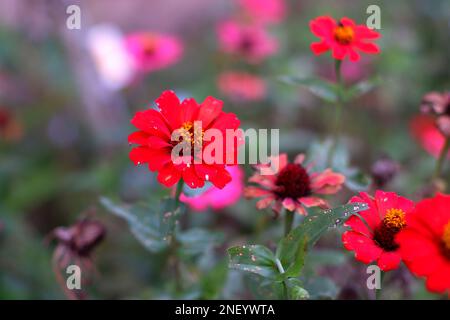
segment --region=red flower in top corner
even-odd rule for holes
[[[369,209],[358,213],[363,219],[355,215],[351,216],[343,225],[352,228],[342,234],[342,239],[344,246],[347,250],[354,251],[356,259],[366,264],[376,261],[381,270],[386,271],[397,269],[401,261],[401,257],[399,251],[399,246],[394,237],[406,226],[407,218],[414,208],[414,203],[409,199],[399,196],[393,192],[376,191],[375,195],[375,199],[371,197],[365,192],[361,192],[359,196],[353,197],[349,203],[359,202],[363,202],[368,204]]]
[[[305,207],[319,206],[325,208],[329,207],[327,203],[320,195],[333,194],[338,192],[345,181],[345,177],[341,174],[335,173],[330,169],[320,172],[312,172],[310,166],[303,167],[304,155],[298,155],[293,163],[288,163],[287,154],[281,154],[278,156],[272,156],[270,160],[270,164],[259,164],[254,167],[259,170],[265,170],[264,175],[259,172],[255,173],[248,181],[258,184],[260,186],[250,186],[245,189],[244,194],[247,198],[263,198],[256,203],[257,209],[263,209],[272,205],[272,208],[276,214],[280,213],[282,207],[290,211],[296,211],[303,215],[307,214]]]
[[[407,227],[399,233],[396,239],[400,246],[399,250],[404,262],[411,272],[418,276],[422,276],[427,278],[426,285],[427,289],[434,292],[442,293],[450,290],[450,195],[439,194],[433,198],[425,199],[418,203],[414,212],[407,217]]]
[[[231,181],[231,177],[225,166],[237,163],[237,147],[239,139],[237,137],[233,139],[233,145],[228,145],[225,136],[229,128],[232,133],[239,128],[240,122],[234,113],[226,113],[222,111],[222,102],[212,97],[208,97],[199,105],[192,97],[181,102],[173,91],[164,91],[156,101],[159,110],[151,109],[137,112],[130,122],[139,130],[129,135],[128,140],[130,144],[138,144],[130,151],[130,159],[137,165],[147,163],[150,170],[158,172],[158,181],[167,187],[171,187],[181,179],[191,188],[203,187],[206,180],[218,188],[222,188]],[[215,138],[207,139],[205,132],[211,129],[215,129],[223,135],[223,142],[220,154],[211,159],[204,158],[203,152]],[[178,153],[179,143],[187,143],[191,145],[191,154]],[[174,132],[178,140],[172,141]],[[202,155],[199,162],[199,151]],[[176,147],[175,153],[171,151]]]
[[[322,38],[320,42],[311,43],[311,49],[314,54],[318,55],[331,49],[333,58],[338,60],[342,60],[348,55],[351,61],[358,61],[360,58],[359,51],[370,54],[376,54],[380,52],[379,48],[376,44],[369,42],[380,37],[379,33],[370,29],[364,25],[356,25],[354,21],[345,17],[338,22],[336,22],[333,18],[326,16],[322,16],[316,18],[310,22],[310,28],[312,33],[317,37]]]
[[[173,36],[160,34],[149,32],[140,32],[128,35],[125,41],[127,50],[131,58],[134,67],[137,71],[150,72],[166,68],[178,62],[183,54],[183,46],[180,40]]]

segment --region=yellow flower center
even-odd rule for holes
[[[446,249],[450,251],[450,220],[445,227],[444,230],[444,232],[442,238],[443,243]]]
[[[190,142],[194,148],[194,146],[201,146],[203,139],[204,135],[204,131],[203,131],[201,126],[197,126],[192,123],[193,122],[188,121],[183,124],[179,129],[179,133],[182,138],[181,142],[182,141]]]
[[[389,228],[395,230],[400,230],[406,226],[405,213],[402,209],[392,208],[387,210],[386,214],[383,220],[384,225]]]
[[[346,45],[352,42],[354,38],[354,32],[353,27],[349,26],[340,25],[334,29],[334,36],[335,40],[342,44]]]

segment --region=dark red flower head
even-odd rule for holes
[[[407,218],[407,227],[400,232],[396,239],[400,247],[399,251],[406,265],[413,274],[427,278],[426,286],[430,291],[442,293],[446,291],[450,291],[450,195],[439,194],[433,198],[425,199],[418,203],[414,211]]]
[[[360,58],[358,51],[370,54],[376,54],[380,52],[379,46],[369,41],[376,39],[380,37],[379,33],[370,29],[364,25],[356,25],[353,20],[345,17],[338,22],[336,22],[333,18],[326,16],[322,16],[316,18],[310,22],[310,28],[313,34],[322,40],[311,44],[311,49],[314,54],[318,55],[329,50],[332,50],[333,59],[342,60],[348,55],[351,61],[358,61]]]
[[[158,172],[158,181],[167,187],[171,187],[181,179],[191,188],[203,187],[206,180],[219,188],[223,188],[232,178],[226,169],[226,165],[232,165],[237,163],[237,147],[241,140],[238,136],[240,122],[234,113],[226,113],[222,111],[223,102],[212,97],[208,97],[199,105],[192,97],[181,102],[173,91],[164,91],[156,101],[159,110],[151,109],[137,112],[130,122],[139,130],[131,134],[128,138],[129,143],[139,145],[131,150],[130,159],[137,165],[147,163],[150,170]],[[180,143],[191,144],[191,154],[178,153]],[[220,148],[216,149],[217,144],[214,137],[208,135],[212,132],[219,132],[223,138]],[[235,132],[237,136],[232,139],[232,143],[228,143],[225,135]],[[214,159],[208,159],[205,151],[214,149]]]

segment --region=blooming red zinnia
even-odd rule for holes
[[[369,41],[380,37],[379,33],[370,29],[364,25],[356,25],[354,21],[345,17],[338,22],[336,22],[333,18],[326,16],[322,16],[314,19],[310,22],[310,28],[312,33],[317,37],[322,38],[320,42],[311,43],[311,49],[314,54],[318,55],[331,49],[333,58],[340,60],[342,60],[348,55],[351,61],[358,61],[360,56],[357,50],[369,54],[376,54],[380,52],[379,46]]]
[[[240,122],[234,113],[226,113],[222,111],[222,102],[212,97],[208,97],[200,105],[192,98],[180,102],[174,91],[166,91],[155,101],[160,110],[152,109],[137,112],[130,122],[140,130],[129,135],[128,140],[130,144],[138,144],[130,151],[130,158],[136,165],[144,163],[148,164],[150,170],[158,172],[158,181],[169,188],[181,179],[191,188],[203,187],[205,181],[209,181],[218,188],[223,188],[231,179],[230,175],[224,165],[232,165],[229,159],[237,159],[237,139],[233,139],[233,145],[227,144],[225,137],[228,129],[233,132],[238,129]],[[193,160],[199,158],[197,152],[203,152],[213,139],[207,140],[205,133],[210,129],[216,129],[223,134],[223,151],[219,157],[215,157],[212,162],[206,158],[207,162]],[[192,155],[180,154],[178,159],[172,159],[172,149],[182,142],[192,143]],[[173,132],[183,139],[180,141],[172,141]],[[199,129],[203,132],[195,132]],[[184,161],[178,161],[181,157]],[[195,126],[200,123],[201,127]]]
[[[418,276],[426,277],[426,286],[428,290],[441,293],[450,290],[450,195],[439,194],[433,198],[423,200],[418,203],[414,211],[407,218],[407,227],[400,232],[396,239],[400,246],[399,250],[404,262],[411,272]]]
[[[414,208],[414,203],[409,199],[399,196],[393,192],[376,191],[375,198],[370,197],[367,193],[363,192],[351,199],[349,203],[359,202],[363,202],[368,204],[369,209],[358,214],[364,219],[354,215],[349,218],[344,225],[352,228],[342,234],[342,239],[344,246],[347,250],[354,251],[356,259],[367,264],[376,261],[381,270],[386,271],[392,270],[397,268],[402,260],[398,250],[399,246],[395,239],[396,234],[406,226],[406,218]]]
[[[301,154],[297,156],[294,163],[288,163],[288,159],[286,154],[277,155],[270,158],[273,169],[272,170],[270,164],[262,164],[255,166],[258,169],[264,169],[272,173],[263,175],[257,171],[248,181],[261,185],[260,187],[250,186],[245,189],[244,194],[247,198],[263,198],[256,203],[257,209],[263,209],[272,205],[273,210],[279,215],[282,207],[290,211],[296,211],[303,215],[307,214],[304,207],[309,207],[318,206],[326,208],[328,205],[326,201],[317,195],[334,194],[340,190],[345,180],[345,176],[341,174],[335,173],[330,169],[320,172],[311,172],[311,166],[303,167],[304,155]]]

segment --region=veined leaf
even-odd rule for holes
[[[147,249],[152,252],[158,252],[164,249],[169,245],[176,227],[178,219],[184,207],[178,207],[173,199],[163,200],[159,206],[159,210],[156,210],[148,205],[143,204],[133,205],[119,205],[107,198],[103,197],[100,200],[101,204],[110,212],[115,215],[122,218],[128,222],[131,231],[138,241]]]
[[[261,245],[246,245],[244,246],[236,246],[228,249],[229,259],[229,267],[235,269],[254,273],[267,278],[276,279],[279,274],[276,263],[275,257],[272,251],[266,247]]]
[[[342,224],[350,215],[367,209],[369,207],[364,203],[353,203],[334,208],[334,209],[323,210],[316,207],[308,209],[308,215],[300,226],[294,229],[284,238],[280,242],[277,248],[276,257],[286,269],[285,277],[295,277],[299,275],[304,263],[305,256],[307,252],[328,229]]]

